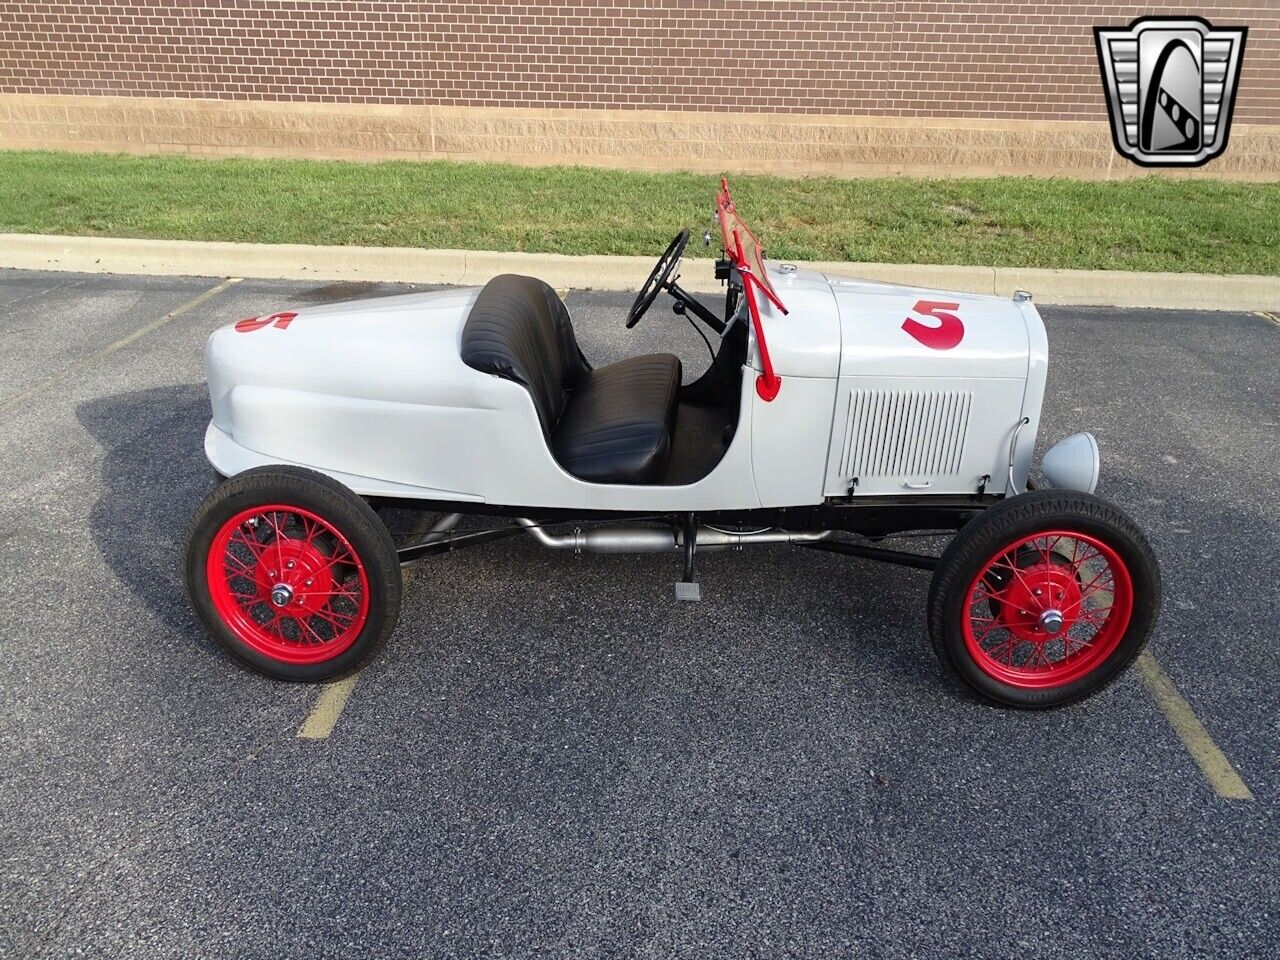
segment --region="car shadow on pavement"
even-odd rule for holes
[[[216,651],[189,608],[180,575],[182,538],[191,517],[215,479],[203,451],[203,436],[211,414],[206,385],[195,383],[122,393],[85,402],[76,407],[77,418],[103,450],[100,495],[90,512],[89,530],[111,572],[177,636],[192,638],[201,650]],[[925,582],[909,574],[888,578],[880,568],[798,553],[784,561],[778,550],[740,562],[735,555],[711,555],[703,572],[714,592],[718,584],[740,599],[720,613],[728,616],[743,601],[772,610],[779,623],[810,623],[802,645],[861,676],[869,669],[886,675],[895,687],[921,688],[936,693],[947,688],[942,675],[910,667],[914,656],[889,639],[905,636],[919,642],[923,623],[915,605],[917,594],[923,600]],[[638,592],[660,591],[658,620],[641,628],[641,632],[708,615],[715,601],[689,610],[663,602],[675,571],[664,567],[646,574],[635,569],[639,559],[619,570],[619,557],[607,563],[568,564],[557,558],[538,578],[541,593],[556,597],[546,615],[550,621],[565,604],[588,620],[599,607],[608,605],[620,574],[626,584],[612,601],[624,609]],[[518,593],[530,564],[548,559],[526,544],[479,550],[459,568],[468,571],[454,587],[466,596],[466,580],[482,583],[490,594],[496,582]],[[836,574],[846,589],[806,588],[802,583],[825,583]],[[781,561],[794,576],[798,567],[808,575],[778,578],[773,572]],[[484,591],[475,598],[477,608],[493,602]],[[402,616],[411,624],[416,613],[410,608]]]
[[[213,474],[203,452],[203,435],[211,413],[206,386],[200,382],[123,393],[87,401],[76,407],[77,418],[104,451],[99,495],[89,517],[90,534],[113,574],[177,636],[193,638],[202,650],[215,649],[188,607],[179,571],[182,538],[192,513],[213,485]],[[716,568],[733,560],[710,557],[704,573],[713,588],[718,579],[734,585],[757,605],[762,603],[784,620],[801,624],[807,648],[857,672],[871,666],[888,675],[903,672],[891,682],[903,694],[908,687],[924,698],[947,694],[968,701],[924,655],[926,640],[922,611],[928,580],[907,571],[892,571],[862,563],[834,562],[800,552],[785,562],[790,576],[779,579],[767,571],[781,559],[775,554],[758,557],[731,576]],[[539,554],[508,548],[478,551],[483,569],[463,565],[468,577],[491,590],[493,582],[524,580],[523,569]],[[1110,477],[1111,494],[1122,504],[1173,503],[1169,484],[1123,475]],[[547,582],[564,576],[564,590],[594,598],[581,604],[584,617],[603,600],[579,581],[591,574],[579,565],[574,570],[546,571]],[[1222,523],[1221,506],[1215,518],[1186,516],[1175,540]],[[1160,633],[1168,634],[1197,607],[1185,602],[1182,609],[1167,610]],[[1158,550],[1173,560],[1169,535],[1155,518],[1147,518]],[[1252,515],[1231,518],[1226,529],[1265,529],[1265,521]],[[601,569],[596,591],[603,590],[620,572],[612,564],[607,574]],[[640,580],[647,590],[653,577],[668,578],[666,569]],[[688,612],[659,604],[667,618]],[[636,589],[633,585],[616,599],[621,607]],[[704,616],[715,604],[707,603],[696,612]],[[415,612],[406,609],[405,619],[412,622]],[[1178,582],[1169,569],[1169,588]]]
[[[195,638],[208,650],[213,646],[198,627],[186,600],[178,568],[182,538],[193,511],[211,487],[214,478],[203,451],[203,435],[211,413],[206,387],[202,383],[158,388],[108,396],[83,403],[76,408],[77,417],[104,451],[100,494],[88,518],[91,536],[114,575],[174,632]]]

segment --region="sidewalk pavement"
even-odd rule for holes
[[[626,256],[573,256],[506,252],[152,240],[11,234],[0,234],[0,267],[78,272],[154,275],[226,276],[273,279],[351,280],[479,285],[498,274],[511,272],[536,276],[558,288],[629,290],[637,289],[653,267],[653,258]],[[1039,303],[1125,307],[1249,311],[1280,310],[1280,277],[1264,276],[1037,269],[975,266],[800,261],[797,265],[833,274],[938,289],[1008,296],[1018,289],[1031,291]],[[710,258],[685,259],[680,284],[695,293],[719,290]]]

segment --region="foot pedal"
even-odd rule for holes
[[[675,583],[675,596],[677,600],[684,601],[701,601],[700,587],[697,582],[680,581]]]

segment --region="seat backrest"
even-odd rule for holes
[[[512,380],[525,386],[531,394],[545,432],[548,436],[562,414],[567,394],[588,368],[577,344],[567,310],[555,291],[544,282],[535,278],[509,274],[495,277],[486,284],[475,301],[462,331],[461,360],[472,368]]]

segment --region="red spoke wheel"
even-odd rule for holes
[[[355,641],[368,618],[369,588],[366,570],[354,548],[333,526],[309,510],[289,504],[272,504],[244,509],[225,522],[214,537],[208,554],[207,579],[214,607],[230,629],[247,645],[283,663],[314,663],[336,657]]]
[[[1114,652],[1125,632],[1132,612],[1133,592],[1131,576],[1115,551],[1097,538],[1065,529],[1027,537],[990,557],[970,584],[962,622],[968,654],[989,674],[1006,683],[1030,689],[1062,687],[1083,676]]]
[[[211,635],[239,659],[277,679],[318,680],[336,677],[362,664],[391,632],[398,614],[401,582],[394,546],[383,524],[364,501],[329,477],[299,468],[273,467],[244,472],[214,489],[191,522],[184,553],[185,580],[192,603]]]
[[[1159,570],[1148,543],[1129,517],[1095,497],[1070,492],[1040,491],[1005,500],[963,529],[940,560],[930,592],[930,633],[940,659],[979,694],[1004,704],[1025,707],[1053,707],[1083,698],[1107,685],[1138,655],[1155,621],[1160,595]]]

